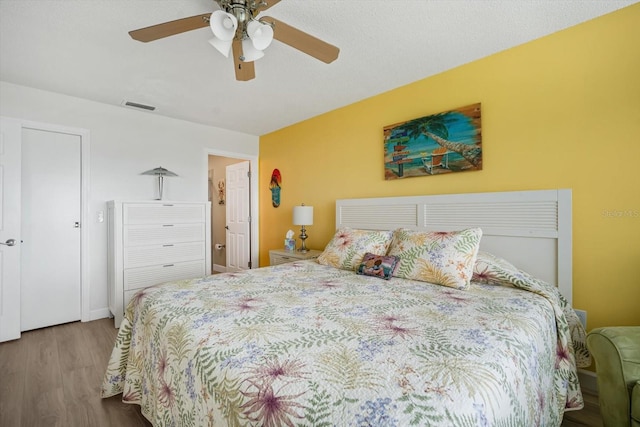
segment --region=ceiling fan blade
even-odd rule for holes
[[[266,10],[273,6],[281,1],[282,0],[263,0],[261,5],[260,6],[256,8],[256,14]]]
[[[274,33],[274,38],[292,47],[318,59],[326,63],[330,63],[337,59],[339,52],[339,48],[323,41],[276,19],[271,17],[266,17],[259,19],[273,25]]]
[[[143,42],[148,42],[189,31],[209,26],[209,18],[212,13],[207,13],[185,18],[130,31],[129,34],[133,39]]]
[[[232,46],[234,61],[236,80],[241,81],[246,81],[251,80],[255,78],[255,68],[253,62],[246,62],[239,60],[243,55],[242,45],[242,41],[237,39],[233,41]]]

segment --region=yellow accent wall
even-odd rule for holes
[[[302,203],[314,206],[314,225],[307,228],[307,247],[322,249],[334,233],[335,199],[345,198],[569,188],[573,190],[574,307],[588,311],[588,329],[606,325],[640,325],[640,3],[551,35],[347,106],[263,136],[260,140],[260,264],[268,265],[268,249],[282,247],[286,230],[292,229],[299,235],[299,227],[292,225],[292,206]],[[482,103],[483,170],[385,181],[383,169],[383,126],[468,105],[477,102]],[[272,207],[269,186],[271,171],[277,167],[282,175],[281,207]]]

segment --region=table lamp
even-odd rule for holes
[[[308,251],[305,242],[308,236],[307,237],[305,226],[313,225],[313,207],[302,204],[301,206],[294,206],[293,211],[293,225],[301,225],[301,232],[300,237],[302,244],[298,251],[305,253]]]

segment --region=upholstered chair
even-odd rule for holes
[[[605,327],[592,330],[587,336],[587,345],[596,363],[597,380],[599,391],[599,405],[605,427],[640,427],[640,326],[631,326],[627,327]]]

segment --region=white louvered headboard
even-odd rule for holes
[[[400,227],[428,231],[450,231],[473,227],[482,227],[481,250],[503,257],[519,268],[541,279],[558,286],[563,295],[572,303],[572,198],[571,189],[457,194],[401,197],[342,199],[336,201],[336,228],[344,226],[361,229],[386,230]]]

